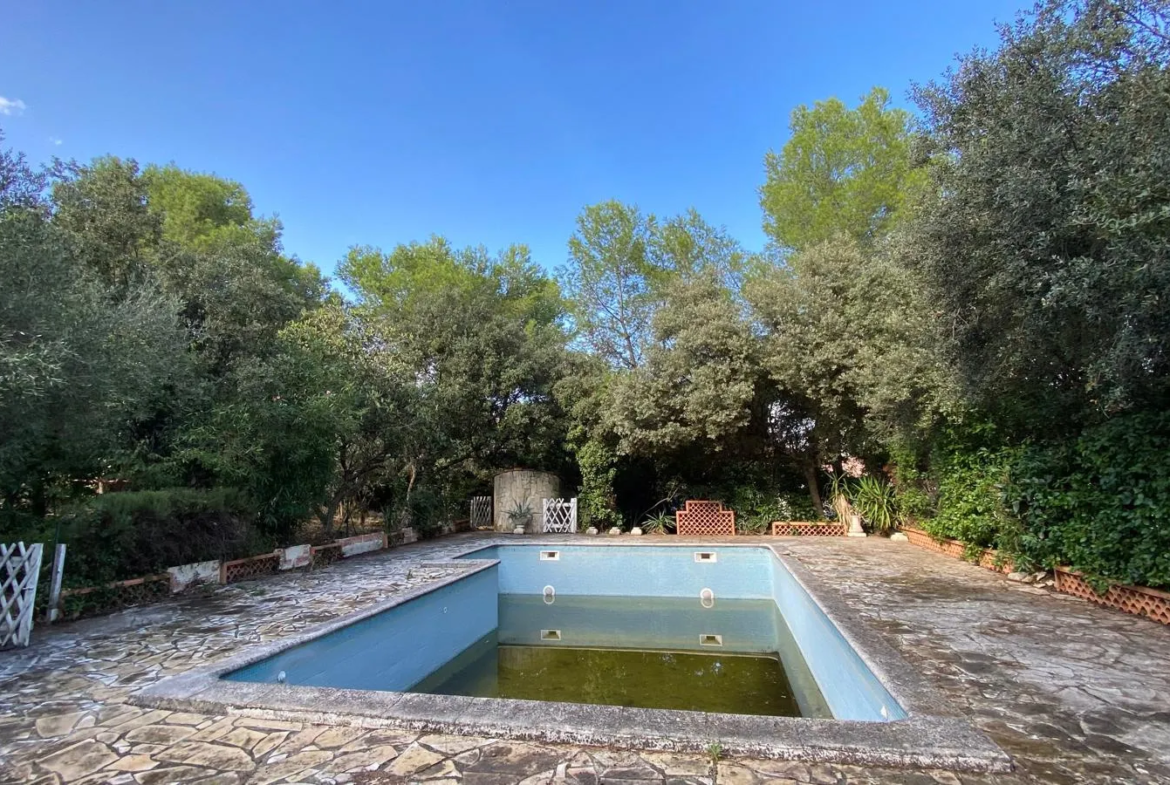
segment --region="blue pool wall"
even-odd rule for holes
[[[790,630],[835,719],[873,721],[902,719],[908,716],[824,612],[771,549],[764,547],[638,546],[575,546],[503,545],[477,550],[460,557],[471,559],[499,559],[499,592],[514,594],[540,594],[550,585],[557,595],[692,597],[698,599],[703,589],[711,589],[716,599],[772,599]],[[715,562],[696,562],[695,552],[715,552]],[[540,560],[540,551],[558,551],[557,561]]]
[[[498,568],[492,566],[368,618],[225,675],[228,680],[275,683],[280,672],[285,671],[287,684],[370,690],[405,691],[495,629],[498,624]]]
[[[700,644],[700,637],[706,634],[717,634],[724,637],[719,651],[741,654],[776,654],[777,634],[774,602],[770,600],[747,601],[746,606],[729,602],[718,603],[712,610],[698,613],[699,603],[679,598],[662,599],[650,615],[636,597],[607,600],[604,608],[592,603],[584,605],[576,603],[567,595],[549,605],[536,595],[511,595],[517,599],[501,606],[498,641],[506,645],[534,645],[595,648],[648,649],[669,649],[712,653],[714,647]],[[572,632],[559,642],[542,639],[542,630],[563,628]]]

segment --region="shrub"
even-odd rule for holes
[[[893,486],[882,479],[868,475],[861,478],[851,489],[851,502],[857,512],[876,532],[885,533],[892,531],[897,525],[899,517]]]
[[[1085,430],[1078,438],[1060,443],[1033,445],[1022,451],[1013,467],[1008,497],[1024,526],[1014,547],[1025,556],[1048,567],[1061,562],[1086,573],[1099,587],[1111,581],[1165,588],[1170,587],[1170,413],[1127,415]]]
[[[162,572],[168,567],[205,560],[236,558],[267,550],[271,543],[261,542],[252,523],[256,512],[250,500],[234,489],[197,490],[181,489],[112,493],[92,497],[63,510],[57,519],[45,521],[44,541],[52,543],[54,532],[68,547],[64,579],[68,586],[90,585]]]
[[[937,537],[960,540],[973,548],[993,548],[1005,546],[1011,551],[1010,541],[1018,536],[1018,522],[1005,504],[1005,489],[1013,462],[1020,452],[1017,448],[958,445],[936,455],[934,469],[938,479],[938,510],[936,516],[923,522],[923,529]]]

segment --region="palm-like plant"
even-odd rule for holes
[[[852,489],[851,501],[855,509],[876,532],[886,533],[895,529],[899,521],[899,516],[894,489],[888,482],[872,476],[863,476]]]
[[[660,511],[651,515],[647,515],[641,525],[642,530],[648,534],[664,534],[669,530],[673,530],[675,523],[675,517],[666,511]]]

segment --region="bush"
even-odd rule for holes
[[[1170,589],[1170,413],[1128,415],[1085,430],[1078,438],[1063,443],[1032,445],[1021,453],[1013,468],[1008,497],[1024,526],[1015,548],[1028,558],[1048,566],[1063,563],[1083,572],[1100,587],[1112,581]]]
[[[42,540],[50,544],[56,536],[68,546],[64,579],[68,586],[83,586],[159,573],[169,567],[199,561],[236,558],[268,550],[272,544],[260,541],[252,524],[255,512],[250,500],[234,489],[219,488],[211,490],[177,489],[102,494],[85,500],[62,511],[56,520],[46,520]]]
[[[921,524],[925,530],[936,537],[959,540],[974,548],[1004,548],[1014,552],[1014,541],[1018,536],[1018,522],[1005,503],[1005,490],[1012,465],[1019,454],[1018,448],[957,443],[953,439],[949,446],[936,454],[933,467],[938,483],[937,515]]]

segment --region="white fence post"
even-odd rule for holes
[[[51,573],[51,579],[46,618],[47,623],[51,623],[57,619],[60,613],[60,596],[66,552],[66,544],[58,543],[55,550]]]
[[[549,533],[577,533],[577,498],[567,500],[561,499],[543,499],[543,521],[542,532]]]
[[[32,629],[36,590],[44,545],[38,543],[26,547],[22,541],[14,545],[0,544],[0,649],[11,645],[28,646]]]

